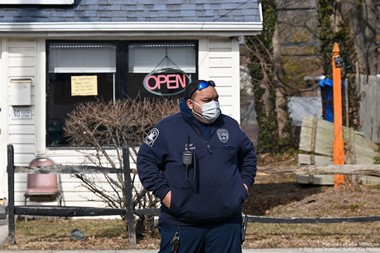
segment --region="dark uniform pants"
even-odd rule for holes
[[[175,236],[177,231],[179,234],[179,245],[176,253],[242,253],[241,240],[241,232],[242,226],[241,219],[237,219],[233,221],[216,225],[208,226],[183,226],[173,225],[165,222],[161,222],[157,225],[161,236],[160,253],[169,253],[173,251],[171,242]]]

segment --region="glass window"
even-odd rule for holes
[[[54,42],[48,44],[48,64],[47,87],[47,139],[47,146],[64,146],[68,144],[64,137],[63,130],[64,122],[67,114],[71,112],[77,103],[98,100],[103,100],[107,101],[115,99],[116,50],[116,46],[111,43],[89,43],[67,42]]]
[[[192,41],[188,42],[141,42],[129,43],[128,50],[128,79],[127,94],[132,97],[140,96],[141,97],[147,97],[164,96],[172,99],[176,99],[180,97],[186,84],[197,78],[197,44]]]
[[[188,43],[129,43],[129,73],[148,73],[157,68],[170,67],[174,68],[178,68],[188,73],[196,73],[196,64],[195,43]]]
[[[102,42],[96,41],[92,42],[78,41],[48,41],[47,46],[47,73],[46,126],[46,147],[61,147],[69,145],[63,134],[63,127],[67,114],[71,112],[78,103],[98,100],[109,101],[126,98],[146,98],[165,97],[171,99],[177,99],[181,97],[185,86],[192,80],[197,79],[197,45],[196,41],[164,42],[132,42],[124,41]]]
[[[49,43],[49,73],[96,73],[100,72],[107,73],[116,73],[116,47],[114,44],[104,43]]]

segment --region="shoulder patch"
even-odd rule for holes
[[[158,138],[159,134],[159,130],[157,128],[153,128],[153,130],[152,128],[144,139],[143,142],[150,146],[153,146],[154,143],[157,138]]]
[[[227,129],[218,129],[217,131],[217,135],[220,141],[224,143],[226,143],[229,139],[229,133]]]

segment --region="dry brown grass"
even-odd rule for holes
[[[263,170],[259,170],[255,185],[250,190],[249,200],[244,205],[244,212],[248,214],[278,217],[342,217],[376,215],[380,215],[380,186],[345,185],[340,188],[313,186],[302,186],[296,183],[293,175],[286,173],[272,172]],[[23,221],[21,218],[16,224],[16,245],[10,247],[6,242],[0,249],[11,249],[15,250],[26,249],[112,249],[147,248],[151,249],[158,248],[159,238],[157,233],[138,240],[137,246],[129,245],[127,236],[124,230],[123,222],[119,220],[99,220],[69,219],[57,218],[55,222],[53,218]],[[305,224],[275,224],[249,223],[247,231],[246,240],[243,245],[244,248],[262,248],[303,247],[380,247],[380,222],[361,223]],[[70,237],[70,233],[75,227],[85,233],[86,239],[82,241],[75,240]]]

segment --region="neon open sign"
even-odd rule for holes
[[[156,70],[148,74],[144,79],[143,84],[146,90],[153,94],[161,96],[171,96],[179,94],[183,92],[187,84],[191,82],[191,77],[181,70],[177,69],[169,68],[164,69]]]

